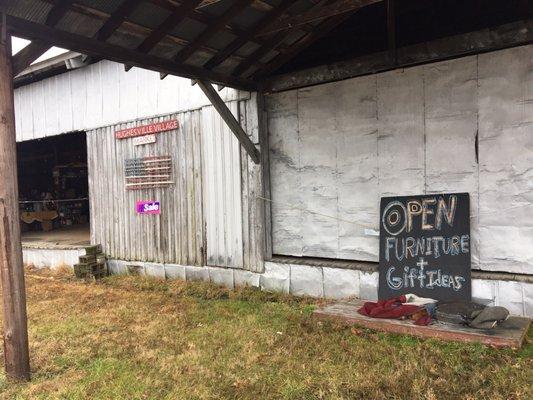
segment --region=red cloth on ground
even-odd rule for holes
[[[425,326],[429,325],[432,321],[432,319],[430,315],[426,315],[421,317],[414,322],[415,325],[424,326]]]
[[[406,297],[402,294],[401,296],[385,300],[381,300],[377,302],[366,302],[358,311],[359,314],[375,318],[387,318],[396,319],[409,316],[421,310],[423,307],[416,305],[412,305],[406,304]]]

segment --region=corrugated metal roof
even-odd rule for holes
[[[33,39],[50,40],[51,44],[101,57],[167,73],[189,77],[206,79],[230,86],[251,89],[258,83],[245,77],[244,71],[236,71],[226,68],[239,64],[242,59],[230,60],[237,56],[247,56],[254,55],[248,50],[254,47],[263,47],[262,55],[269,53],[287,52],[290,45],[302,35],[311,35],[314,28],[310,23],[303,32],[299,24],[295,27],[290,24],[297,17],[305,17],[309,10],[327,6],[335,3],[312,0],[269,0],[259,0],[237,3],[241,0],[202,1],[195,9],[188,10],[183,1],[167,0],[74,0],[66,9],[64,3],[51,0],[5,0],[0,2],[0,9],[8,13],[8,23],[18,36]],[[176,27],[169,23],[147,51],[158,58],[144,57],[137,47],[164,23],[177,9],[184,18],[177,18]],[[111,31],[104,36],[107,44],[116,45],[116,51],[101,46],[94,38],[102,27]],[[282,20],[288,23],[282,29],[282,33],[260,34],[263,29]],[[59,22],[49,27],[44,26],[52,7],[60,14]],[[216,64],[207,69],[203,66],[217,53],[223,54]],[[247,60],[251,70],[262,67],[259,58]],[[209,35],[202,35],[221,19],[225,20],[218,31],[209,31]],[[185,57],[179,62],[174,61],[175,55],[188,46]],[[82,35],[85,39],[72,36],[64,36],[64,32]],[[363,4],[377,0],[361,0],[356,4]],[[260,22],[262,29],[254,29]],[[330,16],[328,22],[338,17]],[[199,66],[191,69],[190,64]],[[106,26],[110,20],[114,22]]]

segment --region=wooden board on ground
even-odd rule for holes
[[[377,319],[361,315],[356,311],[364,304],[365,300],[350,300],[337,302],[315,310],[313,314],[316,318],[331,319],[350,324],[392,333],[406,334],[423,338],[432,338],[452,341],[480,343],[496,347],[504,347],[521,348],[531,322],[529,318],[513,316],[496,328],[486,330],[474,329],[457,325],[447,324],[437,322],[428,326],[417,326],[410,320]]]

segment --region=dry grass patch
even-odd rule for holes
[[[317,301],[247,289],[232,291],[202,283],[165,282],[142,278],[112,277],[99,284],[77,281],[65,273],[57,274],[28,271],[27,281],[32,379],[30,383],[18,384],[10,382],[0,374],[0,397],[6,399],[454,399],[533,399],[532,384],[533,345],[529,344],[519,351],[491,349],[480,345],[468,345],[425,340],[320,322],[310,318]]]

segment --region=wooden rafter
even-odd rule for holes
[[[395,0],[386,0],[387,16],[387,30],[388,42],[389,56],[392,62],[395,64],[397,63],[397,52],[396,33],[396,29]]]
[[[262,68],[254,74],[254,78],[266,76],[291,60],[304,50],[349,18],[352,14],[348,13],[349,14],[344,14],[333,17],[319,24],[315,30],[311,33],[306,34],[290,47],[290,49],[285,52],[280,54],[269,62]]]
[[[222,118],[226,123],[248,154],[256,164],[259,164],[261,158],[260,153],[255,146],[232,113],[216,91],[209,82],[202,80],[197,80],[196,82]]]
[[[138,51],[125,48],[80,35],[56,29],[20,18],[7,15],[7,25],[17,36],[29,39],[44,38],[43,41],[71,50],[86,54],[105,58],[120,63],[124,63],[142,68],[179,76],[195,79],[199,78],[226,85],[226,86],[251,91],[256,90],[256,85],[248,80],[232,77],[212,71],[207,71],[199,67],[175,63],[171,60],[151,55],[143,54]]]
[[[206,63],[204,64],[204,68],[208,69],[212,69],[223,62],[248,42],[252,40],[256,35],[275,21],[295,2],[292,0],[285,0],[275,8],[270,11],[256,26],[249,30],[244,34],[238,37],[228,45],[224,49],[220,51]]]
[[[12,59],[12,66],[13,76],[17,76],[28,67],[36,60],[49,50],[52,46],[50,44],[37,40],[32,42],[25,47],[16,54]]]
[[[232,72],[232,76],[240,76],[249,69],[252,65],[258,61],[272,50],[279,48],[282,44],[284,39],[292,33],[297,30],[296,26],[285,31],[281,31],[277,33],[266,41],[263,45],[258,48],[249,56],[243,61],[236,66]],[[327,3],[327,0],[322,0],[314,4],[314,5],[311,9],[315,9],[320,8],[323,4]]]
[[[162,40],[164,36],[178,25],[182,21],[192,13],[202,0],[188,0],[181,3],[181,5],[174,10],[171,15],[166,18],[164,22],[159,25],[141,44],[138,48],[139,51],[143,53],[147,53],[158,43]]]
[[[216,23],[216,17],[209,14],[199,8],[197,8],[190,16],[191,19],[209,26]],[[246,29],[241,27],[234,23],[228,23],[221,29],[225,32],[236,36],[240,36],[246,33]],[[172,0],[147,0],[151,3],[157,5],[170,11],[174,11],[179,4]],[[255,38],[254,43],[261,44],[265,41],[261,38]]]
[[[297,15],[281,19],[271,26],[261,32],[260,35],[268,35],[281,31],[305,25],[314,22],[323,20],[346,13],[350,13],[359,9],[364,6],[381,1],[382,0],[339,0],[319,8],[313,8],[304,13]]]
[[[202,46],[217,33],[228,23],[245,9],[253,0],[236,0],[236,2],[225,12],[221,16],[217,18],[216,22],[212,24],[205,30],[191,43],[186,47],[180,51],[178,53],[174,58],[175,62],[184,62],[190,57]]]
[[[124,0],[115,12],[113,13],[99,30],[95,36],[96,40],[102,41],[106,41],[118,28],[124,21],[127,16],[138,6],[139,2],[135,0]]]
[[[13,75],[16,76],[20,73],[52,47],[48,44],[39,40],[37,40],[32,42],[13,57],[12,65]],[[61,19],[65,15],[73,0],[59,0],[48,14],[46,19],[45,24],[49,26],[55,26]]]

